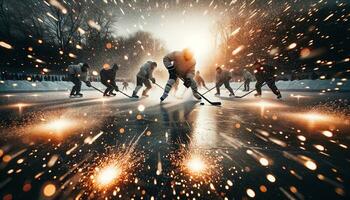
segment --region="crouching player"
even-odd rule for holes
[[[133,92],[132,97],[135,98],[139,98],[139,96],[137,94],[138,92],[142,87],[144,84],[146,87],[146,89],[142,91],[142,96],[148,97],[148,92],[152,87],[150,81],[153,83],[157,82],[153,76],[153,72],[157,66],[157,63],[152,61],[147,61],[146,63],[141,66],[140,70],[137,75],[136,87]]]
[[[170,53],[163,58],[163,62],[168,71],[169,75],[169,78],[166,85],[164,89],[164,92],[160,99],[161,103],[162,102],[167,98],[170,91],[173,86],[178,78],[181,78],[184,82],[185,87],[189,88],[190,87],[191,87],[194,97],[199,100],[201,99],[200,95],[197,94],[197,85],[194,79],[195,73],[195,68],[196,62],[193,54],[189,49],[185,49],[181,51],[175,51],[171,53]]]

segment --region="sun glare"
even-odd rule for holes
[[[196,69],[200,69],[205,63],[210,54],[214,51],[213,38],[211,31],[213,26],[213,21],[215,21],[208,16],[199,15],[201,16],[192,16],[182,20],[176,17],[168,18],[162,27],[156,27],[156,30],[154,30],[154,34],[161,39],[166,43],[166,47],[171,51],[177,50],[181,50],[187,48],[191,49],[194,53],[197,62]]]

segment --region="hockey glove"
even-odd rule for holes
[[[114,87],[114,90],[117,92],[119,92],[119,89],[117,85]]]
[[[90,81],[86,81],[85,83],[87,87],[91,87],[92,86]]]
[[[157,83],[156,82],[155,78],[152,78],[150,79],[153,84]]]
[[[187,89],[188,88],[191,86],[191,80],[189,78],[185,78],[187,79],[184,79],[184,85]]]

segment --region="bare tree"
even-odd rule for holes
[[[0,0],[0,21],[1,25],[0,30],[1,35],[6,36],[4,37],[10,38],[11,36],[11,30],[12,24],[11,26],[11,21],[9,13],[8,5],[7,5],[5,0]]]
[[[96,48],[101,42],[106,42],[106,41],[111,39],[112,35],[112,29],[113,25],[116,21],[117,18],[113,14],[112,8],[108,5],[100,1],[90,5],[86,10],[86,22],[83,27],[86,31],[86,33],[84,37],[83,37],[86,43],[86,45],[92,48]],[[95,26],[91,25],[94,24]]]

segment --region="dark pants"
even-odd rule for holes
[[[104,95],[109,94],[111,94],[116,87],[117,87],[115,81],[108,82],[102,81],[102,84],[106,86],[107,87],[105,91],[104,90]]]
[[[136,85],[137,85],[134,91],[134,94],[138,94],[137,93],[141,88],[144,84],[146,87],[146,88],[142,93],[143,95],[147,95],[147,92],[152,88],[151,83],[149,80],[149,79],[144,78],[137,76]]]
[[[74,86],[73,86],[70,94],[73,95],[80,93],[81,89],[81,84],[82,84],[80,79],[74,75],[70,75],[70,81],[73,82]]]
[[[267,78],[265,79],[257,79],[257,82],[255,86],[256,88],[257,94],[261,95],[262,91],[261,89],[262,87],[265,82],[275,95],[279,95],[280,93],[280,92],[275,84],[275,78]]]
[[[232,87],[231,89],[230,82],[228,81],[222,81],[224,82],[220,82],[216,83],[216,86],[217,94],[220,94],[220,88],[223,84],[227,90],[232,94],[234,93]]]
[[[140,77],[137,77],[137,86],[143,86],[143,84],[147,87],[145,88],[151,89],[151,87],[152,87],[150,82],[149,79],[145,79]]]
[[[244,91],[249,91],[250,89],[250,84],[251,80],[249,79],[248,79],[244,81]]]

